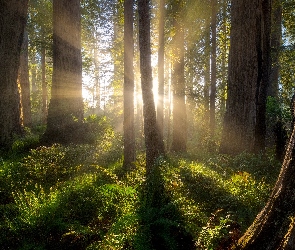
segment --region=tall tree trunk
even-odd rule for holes
[[[130,170],[132,167],[135,160],[135,142],[134,119],[134,74],[133,61],[134,51],[133,28],[133,0],[125,0],[124,3],[124,126],[124,159],[123,166],[125,170]]]
[[[28,33],[29,32],[25,31],[22,46],[20,59],[19,74],[19,78],[21,93],[21,99],[22,115],[23,125],[27,127],[31,127],[32,123],[31,107],[30,94],[30,84],[29,77],[28,56]]]
[[[262,7],[261,0],[240,0],[231,2],[231,43],[229,55],[228,82],[228,91],[227,108],[224,119],[222,139],[220,148],[220,152],[233,154],[245,151],[254,151],[254,145],[262,145],[261,138],[254,139],[263,126],[264,102],[264,96],[267,85],[267,79],[268,73],[266,72],[267,64],[263,64],[261,60],[264,53],[268,53],[267,50],[266,44],[262,43],[260,39],[262,39],[264,30],[261,26],[263,22],[259,21],[263,18],[261,9]]]
[[[141,149],[144,148],[144,143],[145,145],[144,138],[143,109],[141,84],[140,75],[140,66],[139,57],[137,61],[136,59],[135,70],[135,86],[136,106],[135,123],[135,127],[137,142],[137,144]],[[139,47],[140,46],[136,47],[139,48]]]
[[[295,249],[294,244],[295,237],[294,239],[295,201],[295,187],[293,178],[295,175],[295,128],[293,125],[293,132],[290,138],[288,146],[279,176],[271,195],[266,205],[257,216],[253,223],[239,241],[237,245],[234,249],[253,250],[251,249],[260,250]]]
[[[46,51],[45,47],[42,47],[41,52],[41,67],[42,75],[41,79],[42,83],[42,124],[46,124],[48,109],[48,104],[47,106],[48,100],[48,95],[46,79]]]
[[[272,16],[271,45],[271,63],[270,82],[268,90],[268,97],[270,97],[279,103],[279,88],[280,66],[280,51],[282,43],[282,4],[280,0],[272,0]],[[285,138],[284,134],[286,132],[284,128],[281,114],[276,115],[272,114],[268,114],[268,119],[266,131],[267,131],[267,142],[269,146],[275,146],[276,150],[277,159],[282,161],[285,148],[282,144],[285,144]]]
[[[210,75],[210,30],[209,19],[210,18],[206,19],[205,36],[205,51],[204,55],[205,59],[204,72],[204,90],[203,88],[204,94],[204,117],[205,125],[208,129],[210,122]]]
[[[32,64],[31,67],[31,81],[32,89],[32,93],[35,98],[36,94],[36,93],[38,89],[37,86],[37,66],[36,66],[37,64],[36,55],[33,55],[31,63]]]
[[[94,80],[95,82],[94,87],[94,91],[93,96],[94,96],[93,100],[95,104],[94,110],[95,110],[94,114],[98,114],[100,110],[101,103],[100,98],[101,98],[100,87],[101,89],[100,82],[100,71],[98,53],[99,55],[98,46],[95,42],[94,46],[93,51],[93,61],[95,69],[94,70],[94,75],[95,79]],[[98,40],[98,37],[95,39]]]
[[[171,62],[170,58],[166,58],[165,63],[166,72],[165,73],[165,77],[167,80],[167,85],[166,96],[167,96],[165,99],[166,103],[165,106],[167,107],[165,117],[166,135],[166,148],[168,148],[171,142],[171,125],[172,103],[171,76]]]
[[[174,7],[176,11],[174,14],[175,15],[174,20],[175,36],[174,34],[173,53],[174,58],[173,61],[172,77],[173,97],[173,137],[171,149],[172,151],[182,153],[186,152],[187,136],[187,118],[186,114],[185,93],[184,63],[184,27],[179,17],[181,8],[183,3],[180,0]]]
[[[216,25],[217,11],[217,0],[212,0],[212,4],[211,9],[212,7],[211,27],[211,35],[212,33],[211,42],[211,77],[210,106],[210,133],[214,138],[215,130],[215,115],[216,109],[215,105],[216,97],[216,29],[217,23]]]
[[[0,79],[0,147],[5,148],[9,148],[13,142],[14,135],[21,134],[22,128],[20,121],[20,100],[17,82],[18,72],[20,60],[20,52],[24,34],[24,30],[26,22],[26,18],[28,6],[28,0],[13,0],[9,1],[5,0],[0,0]]]
[[[271,41],[271,48],[272,52],[271,57],[272,64],[270,80],[270,85],[268,89],[268,96],[271,96],[276,98],[278,97],[279,83],[279,78],[280,66],[279,61],[280,49],[282,42],[282,7],[281,0],[273,0],[272,3],[272,23],[271,28],[272,26]]]
[[[113,17],[112,21],[113,27],[113,34],[112,45],[115,51],[112,53],[113,61],[113,71],[114,73],[112,83],[115,88],[113,88],[114,91],[112,96],[113,102],[113,109],[118,116],[121,111],[124,104],[123,95],[123,91],[124,77],[123,79],[124,71],[124,66],[121,62],[123,61],[123,53],[121,53],[124,49],[124,41],[123,43],[124,29],[123,24],[120,20],[124,19],[124,1],[112,1],[112,9]],[[116,127],[123,131],[122,120],[123,122],[123,113],[118,124],[116,124]],[[105,108],[106,102],[103,102],[104,97],[102,92],[101,94],[102,100],[101,106],[102,104]],[[102,85],[106,85],[101,82],[101,89],[107,89]]]
[[[256,118],[255,131],[254,152],[258,153],[265,151],[266,131],[266,111],[267,93],[270,80],[271,59],[270,50],[271,22],[271,0],[261,0],[259,8],[260,12],[259,16],[257,18],[257,23],[258,27],[257,38],[258,62],[258,73],[256,95]]]
[[[47,128],[44,139],[49,142],[55,142],[66,143],[77,142],[83,139],[77,131],[80,128],[83,117],[82,81],[82,68],[81,45],[81,19],[80,0],[69,1],[65,0],[53,0],[53,75],[51,96],[51,100],[49,106],[47,124]]]
[[[160,0],[159,11],[159,33],[158,44],[159,42],[158,49],[158,94],[157,115],[157,121],[159,128],[160,133],[163,138],[164,132],[164,78],[164,27],[165,7],[165,0]]]
[[[135,71],[134,69],[135,75],[135,84],[136,108],[135,127],[137,142],[138,148],[143,149],[145,144],[144,139],[144,127],[143,110],[142,93],[141,84],[140,63],[140,58],[139,53],[140,55],[139,46],[139,32],[136,32],[136,36],[135,39],[136,39],[134,48],[136,57],[134,58],[135,60]],[[138,15],[135,15],[137,24],[137,28],[138,26]]]
[[[222,48],[221,63],[221,67],[222,77],[220,85],[221,94],[220,101],[220,113],[223,115],[225,113],[226,107],[226,96],[227,76],[227,67],[228,63],[227,56],[228,44],[227,46],[228,40],[227,28],[228,24],[228,4],[229,0],[223,0],[222,5],[222,17],[223,21],[222,28],[222,35],[223,39],[221,44]]]
[[[150,32],[150,0],[138,0],[139,29],[139,37],[140,59],[141,85],[142,89],[143,107],[144,126],[144,130],[146,150],[146,166],[147,176],[149,176],[157,158],[164,153],[164,144],[157,127],[156,118],[156,113],[153,94],[152,72],[151,61],[151,55]]]

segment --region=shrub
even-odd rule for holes
[[[66,182],[59,187],[59,189],[53,190],[48,194],[42,188],[36,186],[36,190],[26,191],[27,190],[19,191],[13,193],[14,203],[0,208],[1,216],[6,219],[0,223],[0,232],[15,238],[14,243],[18,249],[39,249],[84,249],[93,242],[108,238],[108,241],[112,242],[112,232],[120,231],[127,236],[134,228],[135,218],[133,214],[137,201],[137,192],[130,187],[126,187],[119,184],[115,175],[102,170],[98,167],[97,174],[84,174]],[[5,237],[0,239],[0,244],[11,247],[12,243]],[[124,224],[129,220],[129,225]],[[120,244],[124,244],[123,240]]]
[[[36,134],[32,133],[30,129],[26,127],[25,126],[24,133],[22,136],[15,137],[11,149],[13,154],[17,154],[29,151],[32,148],[36,147],[39,143],[39,134]]]
[[[215,250],[216,249],[230,249],[233,244],[240,238],[241,234],[240,225],[233,219],[231,214],[224,215],[224,211],[218,210],[210,216],[208,221],[205,227],[203,227],[199,235],[197,243],[197,249]]]
[[[106,116],[90,115],[84,119],[84,125],[85,131],[80,136],[84,137],[85,142],[90,143],[95,143],[102,140],[107,129],[112,129],[110,122],[110,121]]]

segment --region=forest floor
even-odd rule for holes
[[[14,151],[0,159],[0,241],[1,249],[138,249],[146,250],[157,249],[224,249],[238,239],[254,219],[256,215],[264,205],[278,176],[280,165],[271,155],[263,156],[244,154],[233,157],[223,155],[204,153],[169,156],[159,159],[153,175],[149,181],[145,181],[145,157],[139,154],[133,170],[126,174],[122,174],[122,142],[116,135],[109,131],[100,142],[92,145],[75,145],[63,146],[56,144],[49,147],[41,146],[24,153],[17,149],[23,146],[16,145]]]

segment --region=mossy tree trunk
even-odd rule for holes
[[[26,23],[26,18],[28,6],[28,0],[0,0],[0,148],[8,148],[12,145],[14,136],[22,133],[22,129],[20,115],[20,97],[17,82],[18,72],[20,61],[20,53],[24,34],[24,30]]]
[[[78,142],[83,139],[83,135],[78,131],[81,127],[83,116],[82,81],[82,68],[81,45],[81,19],[80,0],[69,1],[65,0],[53,0],[53,74],[51,96],[48,113],[47,124],[47,129],[43,139],[48,142],[54,142],[65,143]]]

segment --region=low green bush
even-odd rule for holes
[[[125,187],[119,184],[116,178],[110,174],[107,179],[105,171],[100,171],[96,174],[85,174],[66,182],[58,189],[47,194],[39,187],[34,191],[13,192],[14,204],[9,206],[2,206],[2,215],[6,219],[1,224],[0,232],[4,234],[4,231],[13,236],[17,236],[14,241],[18,249],[24,249],[29,246],[39,247],[41,249],[70,249],[67,245],[78,247],[85,247],[95,241],[103,239],[108,236],[110,228],[114,228],[114,224],[121,220],[125,220],[127,215],[132,213],[137,200],[137,194],[135,190],[130,187]],[[1,245],[10,246],[9,238],[3,236],[0,241]]]
[[[242,154],[234,157],[204,154],[194,158],[186,155],[159,159],[152,175],[147,180],[145,170],[145,155],[139,155],[133,170],[118,178],[122,165],[122,139],[112,129],[106,126],[105,132],[95,144],[73,145],[64,146],[57,144],[32,149],[27,155],[14,155],[9,159],[0,159],[0,244],[3,249],[132,249],[140,250],[163,249],[222,249],[236,241],[239,236],[251,223],[266,201],[279,171],[279,164],[269,155],[264,156],[247,154]]]
[[[11,147],[11,154],[17,154],[27,152],[32,148],[34,148],[39,144],[40,134],[38,133],[33,133],[30,128],[25,127],[24,130],[24,132],[22,136],[18,136],[14,138],[14,141]]]

